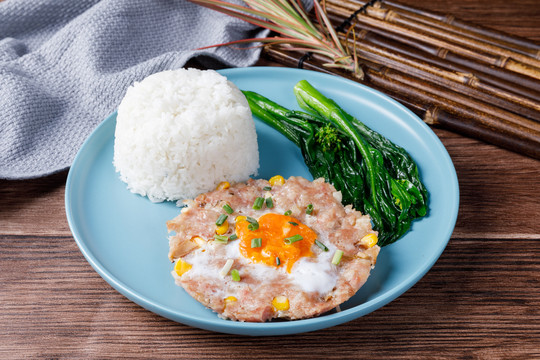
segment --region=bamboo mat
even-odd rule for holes
[[[282,48],[265,47],[264,53],[268,58],[287,66],[294,66],[343,76],[381,91],[398,101],[414,112],[429,125],[443,128],[502,147],[540,160],[540,45],[529,40],[479,26],[444,14],[434,13],[392,1],[325,0],[324,5],[328,15],[351,52],[355,51],[366,75],[362,81],[345,72],[323,67],[324,61],[318,55],[301,53]]]

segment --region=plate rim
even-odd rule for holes
[[[305,73],[307,77],[314,77],[335,82],[343,82],[369,92],[403,112],[408,113],[408,119],[403,121],[415,121],[425,129],[444,157],[444,168],[449,169],[452,174],[451,183],[454,195],[453,208],[449,210],[453,217],[448,222],[447,232],[435,251],[436,255],[413,272],[406,279],[384,293],[361,304],[350,308],[339,312],[307,319],[261,323],[237,322],[228,320],[220,321],[193,316],[185,312],[181,313],[164,305],[158,303],[138,293],[108,271],[89,250],[73,218],[73,214],[70,194],[73,190],[77,167],[80,158],[84,155],[84,151],[108,126],[112,126],[116,117],[116,111],[107,116],[92,132],[85,140],[77,153],[69,170],[66,182],[65,193],[65,206],[68,223],[74,238],[80,250],[85,258],[96,272],[111,286],[131,301],[146,309],[171,320],[192,326],[212,331],[242,335],[285,335],[318,330],[341,324],[366,315],[384,306],[403,294],[416,284],[432,267],[440,257],[447,245],[450,239],[456,224],[459,207],[459,184],[454,165],[445,147],[432,129],[415,114],[400,103],[379,91],[351,80],[333,75],[302,69],[279,67],[258,66],[254,67],[222,69],[216,71],[224,76],[251,73],[251,77],[259,73]]]

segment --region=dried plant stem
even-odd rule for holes
[[[243,39],[223,44],[212,44],[204,48],[256,42],[270,44],[277,46],[287,46],[297,51],[313,52],[323,56],[327,59],[323,66],[348,70],[358,79],[363,79],[363,71],[358,65],[355,54],[351,55],[339,40],[338,36],[325,12],[316,0],[313,4],[316,21],[312,22],[310,17],[295,0],[244,0],[245,6],[221,0],[189,0],[192,2],[240,19],[263,28],[270,30],[279,35],[271,37],[251,39]]]
[[[426,62],[439,68],[460,73],[472,74],[481,81],[518,96],[522,96],[529,99],[540,99],[540,82],[525,76],[499,68],[494,70],[492,67],[488,66],[481,68],[477,66],[473,67],[468,66],[462,62],[451,61],[432,54],[432,51],[427,52],[423,52],[402,42],[388,38],[364,29],[361,29],[357,34],[358,40],[383,48],[393,51],[420,62]]]
[[[358,14],[356,18],[359,24],[381,34],[392,33],[397,34],[401,37],[409,37],[425,43],[430,43],[440,48],[492,65],[508,69],[540,80],[540,60],[506,49],[463,36],[449,34],[435,27],[415,23],[388,10],[376,9],[372,7],[368,7],[365,14]],[[343,17],[347,17],[355,8],[356,4],[332,0],[328,0],[326,6],[328,13]]]
[[[367,41],[358,41],[353,45],[356,49],[358,56],[361,60],[368,61],[379,64],[383,64],[388,68],[397,70],[451,89],[466,96],[479,99],[488,102],[493,103],[503,109],[507,109],[516,113],[527,114],[527,116],[540,122],[540,102],[517,95],[484,82],[471,73],[464,73],[447,70],[433,65],[425,61],[418,60],[407,55],[401,54],[383,47],[376,46]],[[539,126],[540,123],[535,123],[534,126]]]
[[[456,16],[427,11],[394,1],[389,0],[385,0],[383,7],[393,10],[401,14],[409,17],[413,17],[420,22],[446,28],[455,33],[466,33],[468,36],[511,49],[533,55],[534,58],[540,59],[540,44],[537,44],[527,39],[488,28],[475,24],[463,21],[455,17]],[[365,2],[353,0],[349,0],[349,2],[357,3],[361,7]],[[450,24],[450,28],[443,25]]]
[[[456,113],[462,113],[463,115],[472,116],[476,113],[480,114],[484,114],[492,118],[501,120],[501,128],[510,131],[512,125],[526,133],[535,136],[532,138],[540,143],[540,122],[528,119],[524,117],[508,111],[503,108],[493,105],[488,102],[475,99],[451,88],[429,82],[421,78],[385,67],[379,70],[380,76],[386,79],[391,79],[398,83],[406,83],[410,87],[414,87],[420,93],[425,93],[444,100],[441,102],[430,103],[443,107],[449,106],[446,104],[451,104],[451,109]],[[479,116],[479,124],[483,121]],[[393,90],[398,89],[393,86]],[[370,75],[374,75],[372,71]]]
[[[431,62],[445,68],[451,68],[456,71],[471,72],[478,76],[485,74],[494,81],[506,81],[507,85],[514,89],[516,93],[521,94],[530,98],[538,98],[537,94],[540,92],[540,81],[523,74],[517,73],[506,68],[496,67],[484,62],[479,62],[465,56],[451,52],[428,43],[418,41],[417,39],[400,36],[399,34],[374,32],[358,25],[356,27],[359,38],[370,38],[372,43],[381,45],[415,57],[421,59],[432,59]],[[337,17],[332,18],[337,22],[341,19]],[[459,70],[465,67],[465,71]],[[531,89],[532,93],[526,90]]]
[[[521,44],[487,35],[462,27],[458,27],[453,23],[457,21],[455,17],[445,16],[439,16],[435,19],[426,12],[414,11],[412,8],[400,6],[395,3],[385,1],[384,3],[376,3],[373,7],[368,10],[368,15],[414,28],[420,31],[427,29],[432,32],[440,34],[437,36],[446,36],[450,39],[462,39],[463,43],[470,40],[480,42],[484,45],[488,44],[498,48],[521,54],[536,59],[540,59],[540,48],[532,46],[522,46]],[[344,2],[339,2],[334,0],[333,3],[340,3],[344,8],[351,9],[357,8],[363,5],[365,1],[351,0]],[[475,47],[474,43],[470,44]]]

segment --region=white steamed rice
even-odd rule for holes
[[[192,198],[201,193],[212,190],[222,181],[237,182],[246,180],[251,175],[255,175],[259,166],[259,155],[254,122],[247,101],[238,88],[223,76],[212,70],[180,69],[153,74],[129,88],[118,109],[114,148],[114,166],[130,191],[147,197],[154,202]]]

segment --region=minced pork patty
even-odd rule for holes
[[[332,309],[350,298],[366,281],[375,264],[380,248],[375,244],[376,232],[372,229],[370,218],[351,207],[342,205],[340,193],[322,179],[311,182],[301,177],[293,177],[271,186],[268,180],[253,179],[200,195],[193,200],[185,200],[185,206],[176,218],[167,222],[167,229],[171,232],[169,258],[176,264],[172,274],[177,284],[183,287],[190,295],[223,318],[241,321],[262,322],[275,318],[298,319],[316,316]],[[261,209],[253,209],[257,198],[263,198]],[[336,252],[343,252],[339,263],[333,264]],[[227,217],[222,226],[215,225],[220,217]]]

